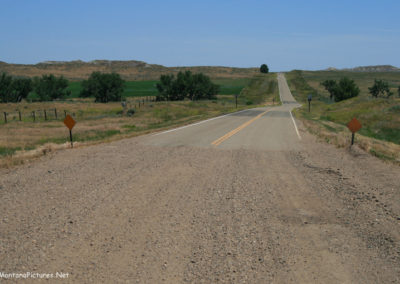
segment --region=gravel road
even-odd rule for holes
[[[289,102],[281,107],[257,109],[225,117],[171,132],[134,138],[90,147],[65,150],[51,154],[31,163],[9,170],[0,170],[0,272],[68,273],[68,278],[59,282],[74,283],[300,283],[400,283],[400,174],[399,167],[384,163],[358,149],[340,149],[318,142],[298,124],[299,138],[289,112],[295,103]],[[253,121],[218,144],[214,142],[249,122]],[[286,96],[284,76],[279,76],[281,95]]]

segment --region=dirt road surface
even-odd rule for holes
[[[283,75],[278,77],[281,97],[285,104],[278,107],[253,109],[166,132],[84,148],[61,151],[20,167],[0,172],[0,272],[9,273],[37,272],[42,273],[68,272],[68,277],[56,283],[337,283],[400,283],[400,171],[398,167],[384,163],[358,149],[340,149],[318,142],[291,118],[290,110],[296,106]],[[27,282],[53,282],[31,279]]]

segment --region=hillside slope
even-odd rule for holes
[[[53,74],[58,76],[62,75],[68,79],[73,80],[79,80],[86,79],[93,71],[108,72],[118,72],[125,80],[152,80],[159,79],[161,74],[175,74],[181,71],[189,70],[196,73],[201,72],[213,78],[241,78],[250,77],[258,72],[258,68],[240,68],[216,66],[173,67],[166,67],[161,65],[149,64],[145,62],[132,60],[128,61],[120,61],[98,60],[87,62],[78,60],[76,61],[47,61],[32,65],[26,64],[11,64],[0,61],[0,73],[5,72],[14,76],[30,77],[39,76],[46,74]]]

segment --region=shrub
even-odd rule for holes
[[[343,77],[339,82],[336,88],[334,88],[334,97],[336,102],[348,99],[354,97],[358,96],[360,91],[359,87],[355,84],[354,80],[352,80],[346,77]]]
[[[343,77],[338,83],[334,80],[328,80],[321,82],[321,83],[330,94],[330,99],[334,98],[335,102],[337,102],[358,96],[360,91],[358,87],[355,83],[354,80],[352,80],[346,77]]]
[[[386,93],[386,97],[388,98],[394,94],[390,91],[388,82],[381,80],[377,80],[375,79],[374,85],[368,88],[371,95],[376,98],[380,96],[384,96]]]
[[[129,116],[133,116],[135,113],[135,109],[131,108],[133,109],[129,109],[127,112],[128,117]]]

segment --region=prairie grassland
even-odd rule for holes
[[[298,117],[306,121],[305,123],[311,131],[325,137],[333,143],[339,146],[348,145],[349,132],[345,126],[354,116],[360,121],[363,127],[355,137],[359,137],[356,143],[369,152],[379,157],[391,160],[400,160],[400,99],[397,95],[397,88],[400,83],[400,73],[389,72],[373,73],[330,71],[311,72],[307,71],[293,71],[286,74],[288,82],[293,94],[297,100],[303,103],[303,107],[295,111]],[[329,94],[320,84],[323,80],[330,79],[339,80],[343,75],[353,79],[360,88],[360,96],[336,103],[329,100]],[[372,98],[368,91],[368,87],[373,85],[375,79],[382,79],[388,81],[391,88],[395,95],[390,98]],[[308,107],[306,101],[308,94],[312,94],[313,98],[311,106],[311,113],[308,112]],[[341,136],[346,138],[342,140]]]

